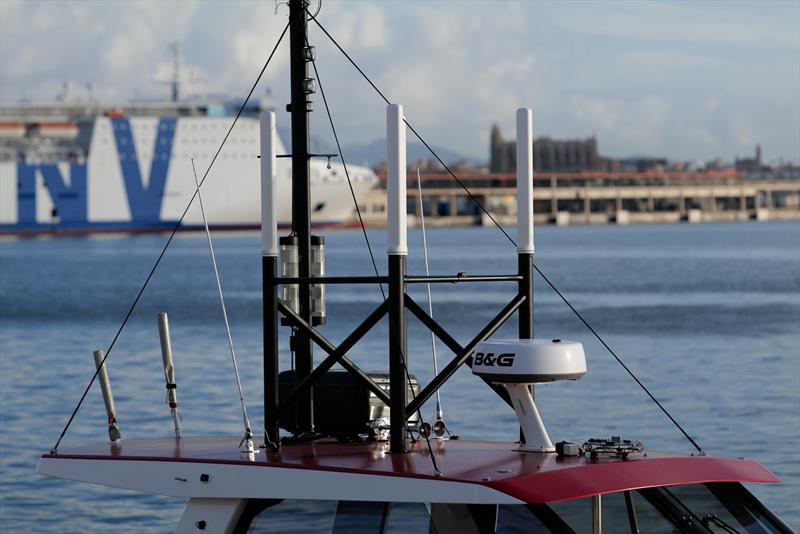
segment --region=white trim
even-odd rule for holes
[[[187,498],[242,499],[247,498],[270,499],[268,498],[402,502],[488,504],[524,504],[521,500],[481,484],[432,479],[339,472],[308,469],[280,468],[256,465],[213,464],[209,463],[139,460],[104,460],[61,458],[40,458],[36,472],[40,474],[138,491]],[[200,482],[201,473],[210,475],[208,482]]]

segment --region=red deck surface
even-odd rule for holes
[[[516,444],[505,442],[432,440],[431,444],[442,475],[438,480],[456,481],[485,485],[529,503],[548,502],[578,498],[596,494],[656,486],[708,482],[779,482],[773,474],[754,460],[696,456],[650,451],[632,456],[626,460],[603,458],[593,460],[587,457],[558,457],[553,453],[522,453],[514,451]],[[417,478],[436,478],[425,442],[412,443],[407,454],[391,454],[387,443],[340,443],[329,441],[284,446],[280,452],[266,454],[262,448],[255,461],[243,460],[240,455],[237,438],[204,437],[195,438],[124,441],[122,447],[115,448],[106,443],[66,449],[55,455],[46,454],[43,458],[131,461],[193,462],[248,465],[262,468],[277,467]]]

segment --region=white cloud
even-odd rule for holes
[[[742,2],[737,6],[712,1],[702,2],[638,2],[598,1],[568,2],[564,9],[555,11],[554,21],[582,34],[638,42],[664,42],[769,47],[793,50],[798,46],[797,15],[786,17],[776,16],[776,7],[783,11],[798,8],[786,2]]]
[[[489,127],[498,121],[506,132],[513,131],[514,108],[523,105],[535,107],[537,133],[560,137],[582,137],[597,133],[601,149],[610,155],[645,153],[699,159],[718,154],[729,158],[753,141],[762,143],[771,154],[800,160],[800,104],[796,96],[800,91],[800,4],[727,3],[724,10],[714,3],[500,2],[389,3],[324,1],[319,19],[391,98],[404,104],[409,117],[432,143],[457,149],[473,157],[486,158]],[[1,0],[0,5],[0,98],[7,100],[23,97],[53,98],[64,80],[93,83],[99,95],[108,99],[169,94],[166,88],[151,81],[171,76],[170,42],[181,41],[186,65],[195,68],[207,81],[186,90],[241,97],[246,93],[286,22],[287,8],[269,1],[239,0],[228,2],[20,2]],[[309,32],[318,52],[318,65],[344,144],[368,141],[383,134],[383,105],[311,21]],[[271,86],[279,110],[288,98],[286,42],[265,74],[256,98]],[[313,119],[326,136],[325,116],[316,113]],[[318,109],[323,109],[320,95],[314,96]]]
[[[604,99],[574,95],[570,100],[570,110],[577,120],[594,126],[600,139],[615,137],[615,144],[621,147],[635,147],[639,154],[658,155],[663,152],[668,130],[671,126],[669,121],[671,105],[662,97],[651,95],[635,101],[629,102],[618,99]]]

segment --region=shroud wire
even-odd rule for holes
[[[424,264],[426,276],[430,276],[429,268],[428,251],[423,203],[422,198],[421,177],[419,168],[417,168],[417,184],[420,207],[420,213],[423,247]],[[432,355],[434,376],[438,376],[438,367],[435,335],[432,330],[430,333],[431,337]],[[443,420],[443,413],[440,396],[440,391],[438,388],[435,393],[436,397],[436,416],[437,420]],[[427,289],[428,308],[429,316],[433,318],[431,283],[426,283]]]
[[[56,454],[60,444],[75,418],[93,384],[97,378],[100,369],[111,354],[112,350],[134,311],[143,294],[187,214],[195,198],[196,192],[189,200],[186,207],[171,232],[138,292],[116,332],[109,346],[101,363],[97,368],[61,431],[57,440],[50,452]],[[288,22],[280,35],[270,54],[246,96],[219,147],[215,153],[200,182],[201,186],[208,176],[222,149],[242,114],[251,97],[289,28]]]
[[[252,442],[250,442],[252,436],[251,427],[247,414],[243,390],[240,378],[234,345],[225,304],[223,293],[210,231],[205,211],[196,170],[193,157],[191,161],[197,196],[202,216],[209,249],[218,292],[220,305],[226,329],[227,337],[236,381],[241,405],[245,435],[242,442],[249,441],[248,445],[252,447]]]
[[[700,446],[651,392],[607,343],[542,270],[531,260],[533,268],[604,347],[609,353],[646,394],[670,421],[703,456],[706,452]],[[511,244],[516,246],[516,242],[485,207],[480,201],[458,177],[409,122],[404,117],[404,122],[409,129],[443,167],[454,181],[463,189],[468,196],[492,222]],[[313,21],[365,80],[387,104],[392,103],[336,40],[319,21],[315,16],[308,14]]]

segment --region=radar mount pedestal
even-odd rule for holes
[[[477,347],[472,366],[473,373],[491,381],[503,385],[508,393],[522,429],[524,440],[517,450],[521,452],[555,452],[555,448],[549,437],[535,403],[529,386],[561,380],[577,380],[586,373],[586,362],[582,344],[578,342],[556,340],[528,339],[481,342]]]

